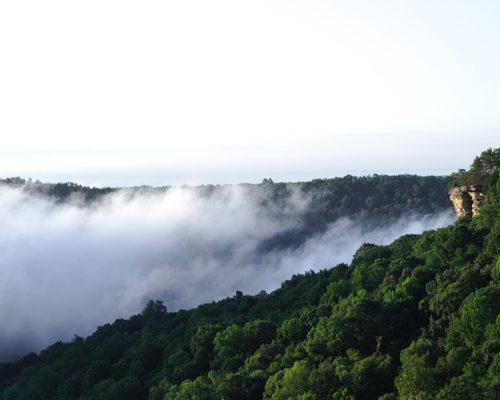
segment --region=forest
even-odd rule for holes
[[[302,191],[312,193],[313,205],[304,212],[300,229],[271,239],[264,247],[296,246],[310,230],[319,230],[341,215],[351,216],[363,212],[372,217],[393,217],[409,210],[439,210],[451,206],[447,197],[448,185],[476,185],[485,196],[479,216],[463,218],[448,227],[415,235],[405,235],[385,247],[368,243],[359,248],[350,263],[293,276],[273,292],[246,295],[238,291],[232,297],[188,310],[169,312],[161,301],[151,300],[139,314],[101,326],[87,338],[77,336],[69,343],[57,342],[37,354],[31,353],[14,362],[0,364],[0,400],[182,400],[249,399],[284,400],[423,399],[498,399],[500,391],[500,224],[498,199],[500,194],[500,149],[489,149],[475,159],[469,170],[461,170],[450,177],[374,176],[361,178],[349,177],[292,184],[276,184],[268,180],[260,184],[269,191],[262,201],[278,202],[296,186]],[[77,186],[42,186],[37,190],[64,200],[73,192],[84,191],[87,202],[109,189],[88,189]],[[205,186],[197,188],[209,195],[217,187]],[[27,184],[14,179],[4,184]]]

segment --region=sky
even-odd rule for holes
[[[500,1],[422,0],[358,0],[340,1],[222,0],[152,1],[106,0],[69,1],[3,0],[0,5],[0,177],[20,176],[49,181],[71,181],[100,186],[257,182],[266,177],[287,181],[353,174],[392,173],[446,174],[469,165],[475,155],[488,147],[498,147],[500,139]]]

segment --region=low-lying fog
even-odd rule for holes
[[[262,207],[255,196],[249,196],[243,186],[228,187],[211,196],[199,196],[189,189],[174,189],[161,193],[130,194],[126,191],[119,191],[91,205],[82,206],[77,200],[59,205],[46,198],[26,193],[18,188],[0,186],[0,274],[0,360],[15,357],[29,351],[36,351],[56,340],[69,340],[75,334],[86,335],[92,332],[98,325],[139,312],[148,299],[163,299],[170,311],[230,296],[238,289],[248,294],[276,289],[281,282],[296,273],[333,266],[341,262],[349,262],[356,249],[364,242],[388,243],[403,234],[439,228],[455,220],[451,211],[433,215],[409,215],[387,226],[364,233],[358,220],[341,219],[329,226],[327,231],[309,238],[299,248],[270,251],[259,255],[257,250],[262,240],[293,226],[296,220],[277,218],[271,209]],[[290,216],[308,206],[308,200],[296,194],[286,204]]]

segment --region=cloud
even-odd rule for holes
[[[87,335],[99,325],[140,311],[147,299],[162,298],[170,310],[186,308],[232,295],[237,290],[249,293],[274,289],[293,274],[308,270],[334,266],[340,262],[349,262],[355,250],[364,242],[387,243],[405,233],[416,233],[450,224],[454,218],[450,212],[429,216],[409,216],[383,228],[364,231],[359,220],[339,219],[324,232],[308,239],[298,248],[277,250],[261,253],[258,249],[263,240],[297,225],[296,217],[308,206],[308,199],[294,192],[283,205],[262,207],[263,193],[240,186],[227,186],[203,195],[193,189],[178,188],[159,193],[119,191],[91,205],[83,205],[77,197],[66,203],[56,204],[47,198],[28,193],[19,188],[0,186],[0,218],[2,225],[0,236],[0,319],[0,359],[8,359],[29,351],[38,350],[56,340],[69,340],[74,334]]]

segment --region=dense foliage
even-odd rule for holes
[[[362,228],[368,230],[377,227],[386,226],[404,216],[432,214],[449,209],[448,183],[449,177],[405,175],[390,176],[384,175],[377,175],[358,177],[348,175],[342,178],[324,179],[317,179],[307,182],[288,184],[265,181],[253,190],[265,191],[264,199],[272,199],[271,204],[279,203],[291,196],[296,190],[303,194],[310,200],[308,205],[303,211],[292,216],[299,221],[292,230],[285,231],[265,241],[262,246],[263,249],[280,247],[285,248],[299,245],[307,238],[326,230],[327,226],[343,217],[355,219]]]
[[[451,176],[450,183],[453,186],[465,185],[466,186],[473,185],[478,187],[479,189],[493,191],[498,190],[497,184],[500,184],[498,178],[498,165],[500,165],[500,148],[493,149],[491,148],[482,153],[480,157],[476,157],[469,170],[460,170]]]
[[[30,179],[26,180],[19,177],[11,177],[13,178],[0,179],[0,184],[21,188],[27,193],[45,196],[58,202],[63,202],[77,196],[83,200],[83,202],[90,202],[99,199],[106,194],[111,193],[117,189],[106,187],[102,188],[90,187],[86,187],[72,182],[60,183],[43,183],[37,180],[33,181]]]
[[[350,265],[342,264],[330,269],[293,277],[273,293],[248,296],[238,292],[233,297],[188,311],[168,312],[161,302],[150,302],[141,314],[100,327],[94,334],[86,338],[75,337],[72,343],[56,343],[38,354],[29,354],[17,362],[0,365],[0,400],[91,399],[121,400],[302,399],[343,399],[496,399],[500,390],[500,261],[499,254],[500,237],[498,161],[482,184],[488,197],[478,217],[458,221],[452,226],[418,235],[405,235],[386,247],[366,243],[356,253]]]

